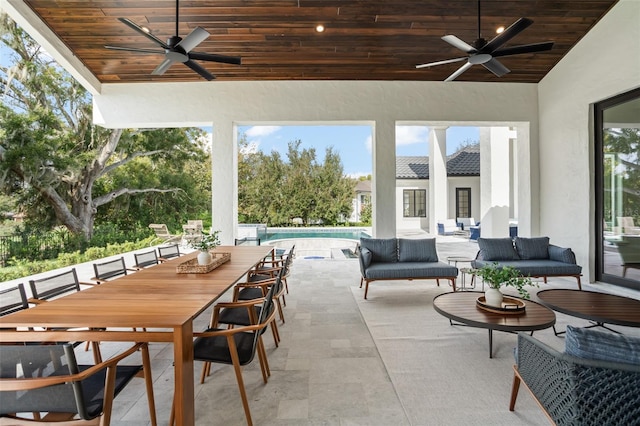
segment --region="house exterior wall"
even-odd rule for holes
[[[475,176],[471,177],[461,177],[455,176],[448,178],[449,192],[448,196],[449,204],[448,208],[450,213],[449,218],[456,219],[456,188],[471,188],[471,215],[476,221],[480,221],[481,208],[480,207],[480,177]]]
[[[430,219],[427,214],[427,218],[407,218],[403,217],[403,191],[406,189],[425,189],[427,192],[427,204],[429,201],[429,179],[396,179],[396,230],[421,230],[429,232]],[[448,195],[449,205],[447,210],[451,213],[448,218],[455,219],[455,198],[456,188],[471,188],[472,212],[473,217],[478,221],[480,216],[480,177],[448,177],[448,186],[449,190]],[[447,218],[435,218],[435,220],[442,219]],[[427,212],[429,211],[428,204],[427,207]]]
[[[588,281],[594,281],[595,249],[595,215],[593,153],[594,141],[592,104],[640,86],[640,0],[620,0],[610,11],[556,66],[539,84],[540,149],[540,201],[538,211],[541,235],[550,235],[552,243],[572,247]]]
[[[425,179],[396,179],[396,194],[395,198],[396,218],[396,230],[423,230],[428,232],[429,228],[429,219],[428,215],[429,207],[429,180]],[[426,190],[426,207],[427,217],[403,217],[403,206],[404,202],[403,197],[403,191],[407,189],[422,189]]]

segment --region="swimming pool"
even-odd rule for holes
[[[280,228],[267,228],[265,233],[258,234],[258,237],[263,241],[269,241],[286,239],[319,238],[345,239],[358,241],[362,237],[370,237],[370,234],[366,230],[359,228],[355,228],[351,229],[347,228],[306,228],[302,229]]]
[[[354,253],[361,237],[370,237],[370,231],[362,228],[343,228],[268,228],[264,231],[258,233],[262,243],[285,249],[289,248],[295,244],[296,258],[315,259],[347,259],[353,257],[345,255],[347,251]]]

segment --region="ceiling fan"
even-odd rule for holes
[[[481,37],[481,28],[480,21],[481,17],[480,8],[480,0],[478,0],[478,38],[474,41],[473,46],[468,44],[454,35],[446,35],[442,37],[444,41],[468,54],[468,56],[418,65],[415,68],[425,68],[467,60],[468,61],[444,81],[450,81],[454,80],[472,66],[480,64],[497,76],[501,77],[511,71],[495,58],[497,57],[550,50],[554,43],[552,42],[545,42],[514,46],[500,49],[506,42],[517,35],[532,24],[534,22],[527,18],[521,18],[488,42]]]
[[[191,51],[203,41],[209,37],[210,33],[201,27],[197,27],[192,31],[183,39],[179,35],[179,0],[176,0],[176,17],[175,21],[176,25],[175,35],[169,38],[166,43],[155,36],[151,34],[150,30],[135,23],[127,18],[117,18],[123,23],[160,46],[164,50],[154,49],[146,49],[114,46],[106,45],[106,49],[136,52],[140,53],[161,54],[165,55],[165,59],[157,66],[151,74],[154,75],[162,75],[176,62],[181,62],[209,81],[215,79],[215,76],[209,72],[203,67],[193,60],[198,60],[240,65],[241,61],[241,57],[236,57]]]

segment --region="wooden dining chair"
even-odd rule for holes
[[[250,300],[259,297],[263,297],[267,289],[272,285],[277,285],[278,287],[275,291],[274,297],[278,308],[280,320],[285,324],[284,309],[286,302],[284,294],[286,287],[286,278],[288,275],[292,256],[287,256],[282,259],[282,263],[272,269],[269,274],[249,274],[246,283],[238,283],[234,288],[233,301],[244,300]],[[274,273],[279,277],[277,282],[272,274]]]
[[[148,346],[147,343],[137,343],[122,353],[95,365],[78,365],[72,345],[67,344],[57,345],[48,344],[36,345],[0,345],[0,425],[58,424],[68,426],[109,425],[111,420],[113,400],[137,374],[144,373],[147,393],[151,426],[157,425]],[[139,352],[142,356],[142,365],[118,365],[122,360]]]
[[[247,425],[252,426],[252,419],[242,373],[242,366],[250,364],[257,353],[259,359],[263,381],[266,385],[270,371],[263,342],[261,336],[268,325],[275,320],[275,310],[273,304],[273,294],[269,293],[266,297],[262,298],[259,309],[254,309],[255,304],[250,301],[236,303],[235,308],[246,310],[250,318],[250,325],[228,329],[219,328],[216,323],[203,332],[194,333],[194,360],[204,361],[205,365],[201,378],[202,384],[206,376],[210,374],[210,363],[217,363],[233,365],[244,409]],[[173,426],[175,418],[175,405],[171,412],[169,425]]]
[[[85,282],[81,283],[78,279],[76,269],[73,268],[68,271],[54,275],[34,280],[29,280],[32,297],[28,299],[28,302],[37,305],[41,304],[53,299],[77,292],[81,291],[80,285],[96,285],[95,283]],[[101,356],[98,342],[87,342],[86,351],[91,346],[93,350],[95,362],[100,362]]]
[[[155,249],[140,253],[134,253],[135,265],[134,269],[140,270],[147,267],[156,265],[160,263]]]
[[[179,244],[173,244],[169,245],[157,246],[158,252],[158,260],[161,262],[177,257],[179,257],[183,254],[180,253]]]
[[[24,287],[22,283],[17,284],[17,285],[0,291],[0,316],[6,315],[25,309],[29,307],[28,301]]]

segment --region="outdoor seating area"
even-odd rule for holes
[[[454,327],[431,307],[435,296],[453,291],[450,285],[437,287],[428,282],[402,280],[380,281],[376,286],[376,297],[364,301],[357,282],[360,272],[357,259],[331,260],[296,259],[287,270],[290,292],[286,296],[286,323],[279,319],[277,306],[254,312],[257,320],[264,311],[263,323],[255,328],[268,331],[257,341],[248,339],[247,355],[255,350],[254,359],[240,368],[213,362],[205,371],[204,382],[193,386],[195,424],[225,425],[234,424],[253,424],[353,422],[375,426],[423,424],[425,420],[434,424],[466,424],[473,421],[485,424],[519,424],[546,425],[549,421],[534,399],[526,393],[521,394],[515,412],[509,412],[510,382],[513,375],[513,349],[517,344],[517,336],[509,333],[493,333],[493,358],[487,357],[487,331],[466,327]],[[180,400],[174,405],[175,367],[172,343],[151,341],[149,345],[153,375],[153,390],[158,424],[170,424],[174,406],[177,425],[181,423]],[[204,339],[225,339],[224,335],[252,331],[241,325],[229,331],[220,319],[225,309],[235,305],[236,312],[253,315],[235,291],[226,291],[216,302],[194,319],[193,329]],[[133,379],[113,401],[112,424],[151,424],[148,398],[142,380]],[[462,240],[436,244],[440,258],[455,256],[472,257],[477,250],[477,243]],[[549,329],[535,331],[536,338],[559,351],[565,342]],[[102,354],[124,353],[131,347],[131,343],[100,341]],[[162,267],[163,263],[127,274],[124,284],[129,286]],[[556,327],[590,325],[587,321],[557,313]],[[462,406],[456,398],[425,399],[424,395],[443,394],[483,394],[483,398],[468,397]],[[283,288],[254,281],[240,286],[237,292],[252,288],[276,293]],[[78,364],[92,364],[93,354],[79,347],[75,350]],[[548,285],[555,288],[568,288],[576,286],[568,278],[553,278]],[[92,264],[75,266],[79,279],[86,280],[93,274]],[[120,278],[97,286],[87,286],[83,291],[118,285]],[[184,282],[173,282],[173,287],[196,289],[186,276]],[[616,330],[639,336],[638,329],[616,326]],[[192,374],[198,376],[205,364],[195,360]],[[134,265],[135,252],[123,255],[126,265]],[[584,284],[592,289],[608,292],[612,288]],[[131,364],[142,365],[140,354],[135,353]],[[196,358],[208,344],[197,343]],[[261,270],[262,275],[271,275],[266,263]],[[277,327],[278,340],[273,336],[272,325]],[[486,397],[495,403],[487,406]]]

